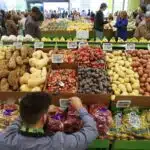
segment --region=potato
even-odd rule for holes
[[[139,83],[134,83],[133,85],[132,83],[132,88],[136,90],[139,90],[140,86]]]
[[[132,87],[130,83],[127,83],[126,86],[128,92],[131,93],[132,91]]]

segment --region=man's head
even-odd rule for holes
[[[42,126],[46,123],[48,110],[49,106],[51,103],[51,96],[50,98],[49,94],[43,92],[39,92],[37,93],[31,93],[26,95],[21,99],[20,104],[20,115],[24,123],[28,126],[33,126],[39,124]]]
[[[33,7],[31,13],[31,15],[35,21],[39,21],[42,13],[40,12],[39,8],[35,7]]]
[[[105,11],[107,8],[107,4],[106,3],[102,3],[100,7],[100,10]]]

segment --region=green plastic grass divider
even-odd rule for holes
[[[115,141],[112,146],[112,149],[110,150],[150,150],[150,141],[139,140],[135,141],[125,141],[121,140],[119,141]]]
[[[109,150],[109,140],[102,140],[98,139],[96,140],[90,145],[89,146],[88,150],[101,149],[105,150]]]

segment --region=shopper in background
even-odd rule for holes
[[[117,29],[117,38],[120,38],[124,40],[125,41],[126,41],[128,34],[127,30],[128,20],[127,12],[125,11],[121,11],[118,18],[117,19],[115,26]]]
[[[72,133],[74,134],[66,134],[62,132],[58,132],[54,134],[48,135],[45,133],[43,128],[47,121],[47,118],[48,112],[55,111],[54,107],[49,107],[50,103],[51,105],[51,100],[50,96],[46,93],[38,92],[40,93],[31,93],[24,96],[20,102],[20,113],[21,119],[19,119],[6,129],[2,135],[0,136],[1,142],[2,140],[7,144],[9,144],[15,146],[20,150],[54,150],[85,150],[92,141],[95,140],[98,135],[98,132],[96,127],[96,123],[93,118],[89,115],[87,111],[83,106],[81,100],[77,97],[70,98],[70,102],[74,108],[78,111],[80,116],[83,121],[84,124],[82,129],[78,132]]]
[[[108,21],[104,21],[104,16],[103,12],[106,10],[107,6],[107,4],[106,3],[102,3],[100,7],[100,9],[97,13],[95,17],[94,26],[95,31],[96,33],[96,37],[100,38],[101,40],[103,37],[103,30],[104,24],[108,23],[106,22]]]
[[[146,11],[147,10],[145,5],[144,5],[140,6],[140,8],[138,10],[138,15],[136,17],[136,26],[138,26],[144,19],[144,18]]]
[[[94,23],[95,17],[95,15],[93,11],[91,11],[91,14],[90,19],[92,23]]]
[[[23,35],[25,35],[25,25],[26,19],[28,15],[27,13],[24,13],[22,18],[19,22],[20,33]]]
[[[6,16],[6,20],[5,24],[7,32],[7,35],[16,35],[17,36],[18,35],[18,31],[17,26],[13,20],[12,21],[12,17],[10,13],[9,12]]]
[[[45,18],[41,17],[43,16],[39,9],[40,8],[34,7],[33,6],[31,14],[27,17],[25,24],[25,34],[28,34],[35,38],[36,38],[40,39],[41,37],[41,32],[39,27],[40,25],[40,21],[41,21]]]
[[[139,39],[143,37],[148,40],[150,40],[150,11],[149,11],[147,12],[146,13],[145,18],[143,22],[144,23],[140,23],[135,32],[134,37],[137,37],[135,38]]]
[[[0,10],[0,36],[7,34],[6,33],[5,20],[6,19],[5,16],[5,11],[4,10]]]

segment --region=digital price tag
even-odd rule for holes
[[[89,39],[89,31],[85,30],[80,30],[76,32],[76,38],[79,39]]]
[[[70,103],[71,102],[67,99],[61,99],[59,100],[60,106],[63,110],[67,109]]]
[[[126,51],[131,50],[135,50],[136,48],[135,44],[133,43],[127,43],[126,46]]]
[[[131,100],[124,100],[120,101],[117,101],[116,107],[119,108],[126,108],[130,107],[131,103]]]
[[[76,49],[78,46],[77,42],[68,42],[67,44],[67,48],[70,49]]]
[[[36,49],[40,49],[44,48],[44,42],[35,42],[34,45],[35,50]]]
[[[88,46],[88,42],[79,42],[78,48],[79,46],[79,48],[83,47]]]
[[[52,63],[63,63],[64,61],[64,55],[62,54],[52,54]]]
[[[17,49],[21,49],[22,47],[22,42],[14,42],[13,44],[16,48]]]
[[[150,50],[150,44],[147,45],[148,50]]]
[[[106,51],[112,51],[112,43],[103,43],[103,50]]]

